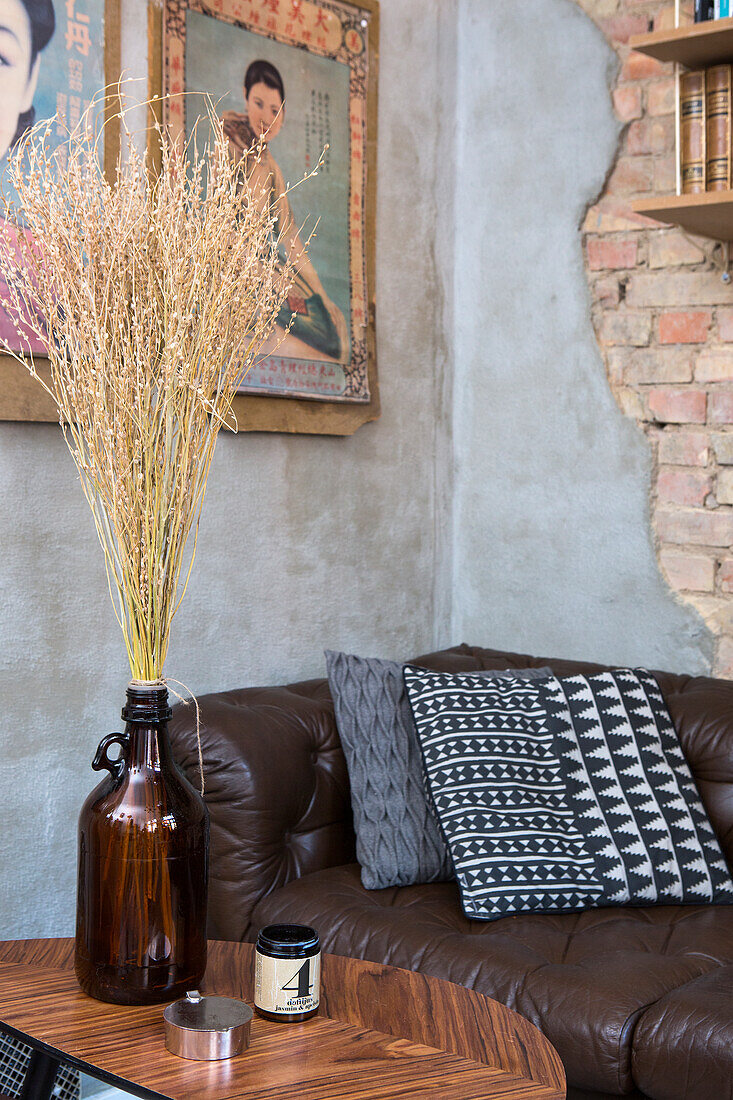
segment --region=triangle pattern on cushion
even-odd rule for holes
[[[708,901],[733,902],[733,883],[701,801],[656,680],[647,670],[622,669],[543,682],[540,690],[555,707],[549,724],[562,748],[561,755],[570,795],[589,843],[598,855],[598,845],[608,845],[600,855],[608,857],[614,847],[621,857],[631,903],[671,903]],[[588,805],[597,805],[606,826],[605,833],[587,833]],[[571,722],[558,720],[563,698],[567,704]]]

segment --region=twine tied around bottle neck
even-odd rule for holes
[[[193,692],[183,683],[174,678],[164,677],[159,680],[151,681],[134,679],[129,682],[135,686],[153,688],[157,686],[166,686],[185,707],[193,701],[196,713],[196,736],[201,785],[200,793],[203,798],[205,787],[203,758],[200,734],[200,710],[198,702]],[[173,683],[178,684],[188,693],[189,698],[184,698],[171,686]]]

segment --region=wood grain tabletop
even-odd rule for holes
[[[565,1095],[565,1078],[559,1056],[539,1031],[517,1014],[481,994],[442,980],[384,965],[336,956],[324,955],[321,1006],[317,1017],[300,1025],[266,1021],[254,1016],[250,1049],[239,1058],[217,1062],[192,1062],[170,1055],[164,1047],[162,1007],[121,1007],[94,1001],[81,992],[73,974],[73,940],[0,941],[0,1025],[27,1035],[76,1065],[139,1096],[183,1100],[387,1100],[423,1096],[453,1100],[500,1098],[507,1100],[561,1100]],[[249,944],[211,942],[203,992],[252,999],[253,947]]]

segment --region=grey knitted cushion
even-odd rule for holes
[[[329,685],[334,700],[336,720],[348,767],[357,840],[357,852],[363,884],[368,890],[446,880],[454,877],[450,855],[425,791],[422,757],[403,680],[403,664],[391,661],[361,658],[327,650],[326,657]],[[537,679],[552,676],[550,668],[501,671],[484,671],[471,674],[479,677]]]

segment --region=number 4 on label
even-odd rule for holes
[[[311,960],[307,959],[305,962],[293,976],[288,984],[282,987],[283,991],[289,991],[296,992],[298,998],[309,997],[313,982],[310,981],[310,964]],[[297,987],[294,983],[297,978]]]

